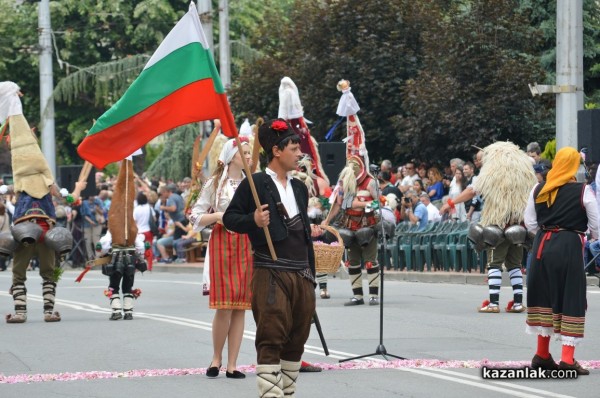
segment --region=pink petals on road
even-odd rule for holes
[[[195,368],[181,369],[174,368],[170,369],[145,369],[124,371],[120,372],[112,371],[71,372],[59,373],[37,374],[0,375],[0,384],[35,383],[57,381],[71,381],[105,379],[156,377],[202,375],[206,374],[206,368]],[[415,360],[375,361],[355,361],[340,363],[310,363],[327,371],[378,369],[427,368],[437,368],[456,369],[460,368],[471,369],[480,368],[484,366],[495,368],[522,368],[530,365],[530,361],[499,361],[479,360],[464,361],[454,360],[446,361],[431,359],[419,359]],[[591,360],[578,362],[585,368],[590,369],[600,369],[600,360]],[[255,373],[255,365],[237,367],[239,371],[246,373]]]

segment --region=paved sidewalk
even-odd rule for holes
[[[403,271],[385,270],[384,275],[385,280],[396,281],[431,283],[468,284],[475,285],[487,285],[487,274],[473,273],[451,272],[440,271],[434,272]],[[170,264],[155,263],[153,266],[153,272],[196,273],[203,273],[204,262],[198,262],[196,263]],[[599,286],[599,277],[587,276],[587,285]],[[333,277],[347,280],[349,274],[344,270],[340,269]],[[503,278],[503,286],[510,286],[508,278]],[[366,278],[366,272],[363,276]]]

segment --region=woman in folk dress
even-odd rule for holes
[[[228,358],[226,376],[230,378],[242,378],[246,376],[235,368],[243,336],[245,317],[245,311],[251,309],[251,296],[250,285],[252,274],[252,256],[250,244],[247,236],[230,232],[222,226],[222,216],[229,204],[239,183],[244,178],[242,156],[250,163],[252,152],[247,138],[241,136],[242,147],[240,151],[233,139],[227,141],[220,153],[217,167],[211,178],[204,184],[199,198],[191,211],[190,220],[196,230],[215,223],[208,245],[210,277],[211,284],[209,297],[210,309],[216,309],[212,330],[214,354],[206,374],[209,378],[218,376],[222,361],[222,353],[226,340],[228,340]]]
[[[585,233],[589,230],[593,240],[598,238],[598,216],[597,203],[590,187],[582,183],[577,183],[575,177],[580,164],[580,156],[575,148],[565,147],[558,151],[546,181],[539,184],[533,189],[528,201],[524,220],[528,230],[537,233],[532,251],[533,255],[527,278],[527,332],[538,336],[537,351],[532,361],[532,367],[550,370],[575,370],[578,375],[588,375],[589,371],[581,366],[574,358],[575,347],[581,342],[584,336],[585,314],[587,306],[586,295],[586,282],[583,257],[583,245]],[[561,361],[557,365],[549,351],[550,338],[554,334],[562,345]]]

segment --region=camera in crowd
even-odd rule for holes
[[[369,167],[370,173],[375,175],[380,171],[380,167],[378,165],[374,164],[370,164]]]

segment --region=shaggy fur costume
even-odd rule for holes
[[[537,182],[530,158],[514,144],[509,142],[497,142],[483,148],[483,166],[474,186],[475,191],[481,194],[485,202],[482,213],[480,222],[482,226],[497,225],[503,228],[508,225],[522,223],[529,195],[533,187]]]
[[[292,172],[292,175],[297,178],[304,182],[309,192],[309,197],[313,197],[317,196],[315,191],[314,182],[317,177],[314,173],[312,169],[313,166],[310,157],[304,156],[298,163],[298,168],[307,170],[304,172],[296,170]]]

